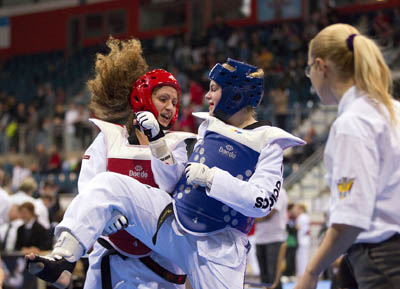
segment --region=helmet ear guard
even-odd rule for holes
[[[176,121],[178,117],[179,104],[180,100],[181,92],[181,88],[179,84],[175,78],[172,74],[162,69],[155,69],[148,72],[135,81],[135,83],[133,84],[130,96],[130,101],[132,108],[135,113],[141,111],[151,111],[157,119],[159,113],[155,107],[152,100],[152,94],[155,88],[162,86],[171,86],[177,90],[178,96],[178,102],[176,107],[176,111],[170,122],[169,127],[171,127]]]
[[[251,73],[255,72],[259,69],[254,66],[235,60],[228,58],[227,64],[236,69],[232,71],[217,63],[210,72],[209,77],[210,80],[214,80],[222,89],[222,94],[220,100],[215,108],[214,113],[216,117],[222,120],[227,120],[231,116],[245,107],[250,106],[256,108],[260,103],[264,93],[264,79],[250,76]]]

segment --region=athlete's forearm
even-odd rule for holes
[[[222,170],[218,170],[215,174],[213,183],[208,195],[226,204],[246,216],[257,218],[264,217],[269,214],[274,207],[279,197],[279,192],[282,185],[282,174],[281,169],[283,156],[282,151],[275,146],[267,146],[261,153],[254,173],[248,181],[241,180],[229,174],[229,172]]]
[[[328,230],[326,235],[322,243],[318,249],[315,254],[309,262],[306,269],[306,273],[314,276],[318,276],[320,274],[333,262],[353,244],[362,229],[346,225],[337,224],[333,224]]]
[[[279,168],[277,171],[278,173],[274,175],[272,174],[266,175],[260,180],[260,176],[247,182],[234,177],[226,171],[219,169],[215,171],[214,179],[210,190],[207,191],[207,195],[224,203],[244,215],[249,217],[258,218],[264,217],[272,211],[277,201],[282,180],[279,173]]]
[[[174,147],[173,151],[171,152],[174,160],[174,164],[170,165],[160,160],[152,154],[151,160],[151,165],[154,176],[154,178],[160,189],[164,190],[170,193],[175,189],[175,186],[181,177],[184,171],[187,161],[187,155],[186,146],[183,142],[178,145]]]
[[[0,256],[0,289],[4,288],[3,287],[4,277],[4,272],[1,266],[2,263],[1,258]]]
[[[175,163],[174,160],[172,153],[167,145],[165,138],[161,138],[153,142],[150,142],[150,148],[152,155],[164,163],[169,165],[173,165]]]

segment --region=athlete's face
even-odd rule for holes
[[[159,122],[162,126],[167,127],[172,119],[176,112],[178,101],[178,94],[176,89],[171,86],[162,86],[162,87],[155,89],[152,96],[152,100],[155,107],[159,113],[158,118],[157,118]]]
[[[222,89],[215,81],[211,80],[210,83],[209,90],[205,96],[206,101],[208,102],[209,108],[209,114],[212,116],[216,106],[220,100],[221,98],[222,93]]]

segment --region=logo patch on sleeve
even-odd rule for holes
[[[353,184],[354,180],[354,178],[341,178],[339,181],[337,186],[338,186],[339,195],[340,199],[342,199],[346,197],[349,194]]]
[[[89,160],[90,159],[90,155],[85,155],[84,154],[83,159]]]

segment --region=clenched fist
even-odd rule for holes
[[[211,188],[215,172],[215,169],[213,168],[210,169],[208,166],[201,163],[195,163],[191,162],[193,163],[188,163],[188,164],[185,170],[185,174],[187,179],[187,183],[190,184],[194,185],[196,184],[204,187]]]

